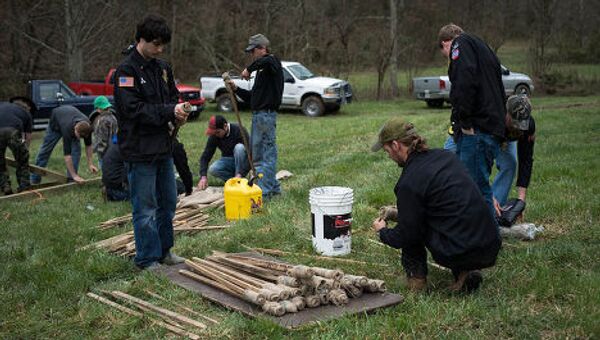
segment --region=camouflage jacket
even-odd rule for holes
[[[109,112],[101,113],[94,119],[93,124],[93,150],[101,157],[103,156],[107,149],[114,135],[116,135],[118,129],[118,125],[117,120],[112,109],[110,109]]]

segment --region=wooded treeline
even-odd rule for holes
[[[4,98],[23,90],[28,79],[58,78],[67,81],[100,79],[122,59],[121,51],[132,42],[136,23],[149,12],[165,16],[173,31],[173,38],[164,57],[172,63],[177,78],[194,83],[200,75],[242,68],[249,61],[243,52],[249,35],[263,32],[272,42],[272,51],[285,60],[298,60],[317,72],[342,78],[355,71],[374,71],[379,75],[379,84],[400,69],[412,75],[415,70],[440,58],[436,43],[437,32],[442,25],[452,22],[485,39],[494,49],[499,49],[508,39],[518,39],[528,43],[528,71],[537,78],[545,76],[553,62],[596,63],[600,62],[600,0],[434,0],[430,1],[400,0],[198,0],[127,0],[2,0],[0,9],[1,43],[0,59],[2,63],[0,97]],[[393,95],[398,95],[398,84],[388,83]]]

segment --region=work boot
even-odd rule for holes
[[[17,189],[17,191],[18,193],[30,190],[32,189],[31,185],[26,185],[28,186],[19,186]]]
[[[143,268],[143,270],[151,271],[152,272],[160,270],[162,267],[162,265],[160,263],[156,262],[152,262],[151,264]]]
[[[185,262],[185,258],[178,256],[170,252],[160,261],[160,262],[165,265],[174,265]]]
[[[425,291],[427,288],[427,281],[425,277],[407,277],[406,280],[406,287],[411,291],[417,293]]]
[[[457,292],[472,293],[478,289],[482,281],[482,273],[478,270],[474,270],[470,271],[460,271],[456,277],[455,282],[448,288],[453,292]]]

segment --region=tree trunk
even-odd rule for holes
[[[397,28],[398,24],[397,9],[397,0],[390,0],[390,35],[391,45],[390,66],[390,78],[391,94],[394,99],[399,96],[397,62],[398,49]]]
[[[64,9],[65,31],[66,53],[65,57],[66,59],[66,73],[69,80],[74,81],[74,80],[78,81],[82,79],[83,69],[83,51],[78,37],[79,29],[75,23],[76,17],[74,14],[73,3],[69,0],[64,0]],[[78,4],[74,5],[78,7]]]

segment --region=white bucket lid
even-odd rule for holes
[[[321,199],[322,198],[326,199],[327,198],[337,199],[345,197],[353,197],[353,191],[351,188],[336,186],[325,186],[321,187],[312,188],[309,192],[309,197]]]

